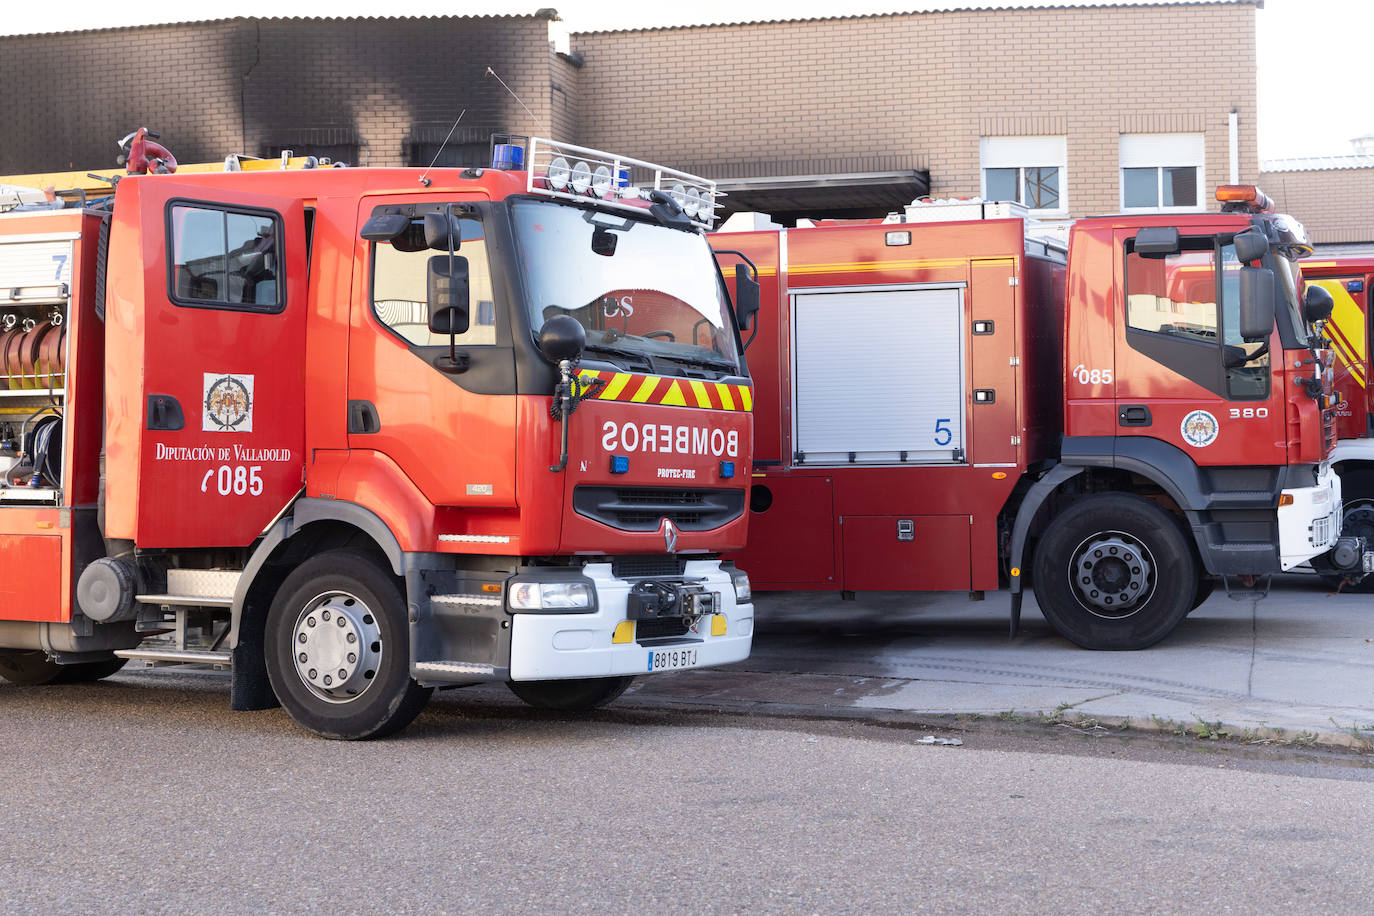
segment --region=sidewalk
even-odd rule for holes
[[[1235,737],[1374,748],[1374,596],[1328,594],[1310,577],[1292,576],[1276,581],[1268,599],[1233,600],[1217,592],[1162,644],[1145,651],[1108,653],[1080,650],[1053,634],[1028,596],[1021,634],[1015,642],[1007,641],[1007,595],[989,593],[985,602],[970,602],[964,593],[860,595],[857,601],[841,602],[838,595],[797,593],[757,595],[758,624],[752,658],[735,666],[641,678],[622,702],[745,707],[763,714],[785,710],[852,715],[878,710],[921,714],[1041,717],[1170,732],[1223,728]]]

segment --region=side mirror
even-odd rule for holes
[[[1234,236],[1233,243],[1237,257],[1243,264],[1259,260],[1269,251],[1269,244],[1266,238],[1259,232],[1253,229],[1249,229]]]
[[[585,328],[574,318],[565,314],[550,317],[540,329],[538,343],[540,350],[546,359],[556,364],[564,360],[575,361],[581,357],[585,345],[586,335]]]
[[[461,221],[447,208],[443,211],[426,213],[423,220],[425,240],[428,249],[444,251],[459,249],[461,244]]]
[[[737,321],[741,330],[749,330],[753,324],[755,316],[760,308],[760,284],[752,277],[749,265],[738,263],[735,267],[735,302]]]
[[[1275,322],[1275,281],[1273,272],[1270,268],[1241,267],[1239,279],[1239,332],[1242,339],[1248,341],[1256,341],[1268,339]]]
[[[1134,252],[1141,257],[1152,258],[1162,258],[1178,254],[1180,250],[1179,232],[1176,227],[1147,227],[1140,229],[1134,240]]]
[[[402,214],[376,214],[366,221],[360,233],[361,238],[368,241],[379,242],[391,241],[403,235],[410,226],[410,218]]]
[[[429,257],[427,275],[428,325],[430,332],[454,335],[467,332],[469,325],[469,301],[468,262],[466,258],[437,255]]]
[[[1330,292],[1322,286],[1315,284],[1309,284],[1304,292],[1303,309],[1304,318],[1310,323],[1314,323],[1326,320],[1331,316],[1334,306],[1334,299]]]

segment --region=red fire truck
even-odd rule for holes
[[[909,207],[905,223],[829,225],[712,236],[719,259],[757,264],[764,304],[749,356],[755,387],[756,436],[749,547],[735,559],[759,589],[1012,591],[1013,634],[1028,579],[1046,619],[1066,638],[1089,649],[1144,648],[1167,636],[1220,580],[1229,588],[1262,586],[1269,576],[1310,560],[1351,579],[1362,575],[1370,559],[1359,539],[1337,540],[1341,485],[1328,466],[1333,437],[1330,359],[1313,330],[1330,304],[1314,293],[1303,299],[1297,258],[1311,252],[1301,225],[1280,215],[1256,188],[1226,187],[1222,213],[1091,218],[1074,223],[1067,248],[1033,238],[1023,218],[958,219],[940,205]],[[1007,215],[1009,205],[973,203],[978,216]]]
[[[1304,281],[1324,289],[1333,299],[1332,313],[1322,330],[1335,357],[1334,384],[1339,401],[1335,406],[1337,443],[1331,460],[1342,481],[1343,503],[1343,534],[1363,537],[1374,544],[1374,438],[1374,404],[1371,400],[1370,379],[1369,289],[1374,280],[1374,255],[1330,257],[1319,256],[1302,261]],[[1369,577],[1350,587],[1361,592],[1374,591],[1374,577]]]
[[[703,233],[715,207],[713,184],[661,166],[535,138],[497,147],[502,167],[462,169],[331,169],[154,175],[146,156],[104,204],[67,207],[29,197],[0,219],[0,472],[0,675],[20,685],[97,679],[130,660],[229,666],[236,709],[281,703],[303,727],[329,737],[364,738],[400,729],[418,713],[435,687],[500,680],[533,706],[581,710],[614,699],[637,674],[739,661],[750,652],[753,613],[747,577],[719,555],[744,546],[752,429],[751,392],[728,294]]]

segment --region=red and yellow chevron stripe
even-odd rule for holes
[[[1365,330],[1366,315],[1339,279],[1315,279],[1308,282],[1325,288],[1333,296],[1333,311],[1323,330],[1323,334],[1331,344],[1342,367],[1359,386],[1365,387],[1367,383],[1365,372],[1367,345]]]
[[[605,384],[587,397],[591,399],[702,408],[716,410],[752,412],[752,390],[751,386],[699,380],[582,369],[577,372],[584,385],[599,379]]]

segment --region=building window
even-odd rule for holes
[[[1203,209],[1203,168],[1205,152],[1204,136],[1200,134],[1123,134],[1120,139],[1121,208],[1129,212],[1160,212],[1168,210],[1196,211]]]
[[[982,198],[989,200],[1016,201],[1040,215],[1067,215],[1066,174],[1067,170],[1066,139],[1062,137],[983,137],[980,143],[980,156],[982,168]]]

